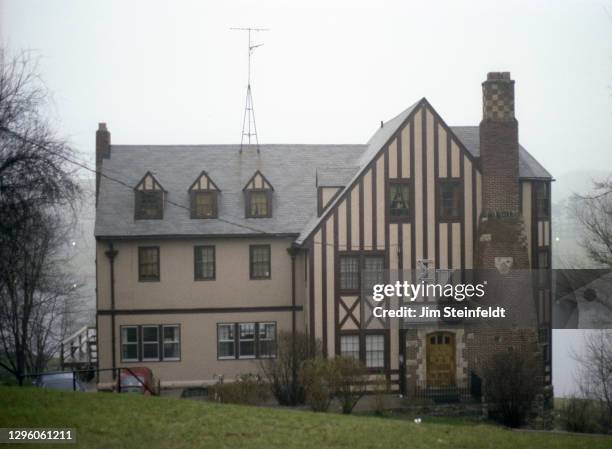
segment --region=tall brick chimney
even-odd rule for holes
[[[482,83],[483,93],[483,116],[480,126],[480,157],[483,185],[483,212],[487,215],[510,216],[517,215],[519,210],[518,153],[519,149],[518,136],[518,124],[514,112],[514,82],[510,77],[510,72],[490,72],[487,76],[487,80]]]
[[[107,128],[106,123],[99,123],[96,133],[96,206],[97,203],[100,185],[100,178],[101,180],[100,172],[102,165],[103,159],[109,159],[111,152],[111,135]]]

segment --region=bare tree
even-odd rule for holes
[[[598,402],[603,413],[602,417],[608,424],[612,424],[612,331],[608,330],[594,330],[585,335],[585,349],[581,354],[573,353],[573,357],[579,363],[578,376],[580,387],[580,391],[583,397]]]
[[[572,210],[573,214],[584,229],[584,235],[582,240],[582,244],[590,258],[598,264],[612,268],[612,176],[606,180],[594,183],[594,190],[592,194],[584,196],[580,195],[574,195],[572,203]]]
[[[48,93],[38,78],[36,63],[27,52],[9,60],[0,60],[0,348],[0,366],[12,373],[21,384],[26,372],[43,369],[53,352],[53,343],[61,332],[60,318],[74,296],[74,284],[61,272],[62,264],[58,254],[68,224],[66,212],[72,210],[80,192],[75,180],[75,169],[69,165],[74,153],[64,140],[58,137],[46,118],[45,111],[48,101]]]

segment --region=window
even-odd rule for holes
[[[163,219],[163,191],[159,190],[136,190],[136,197],[135,219]]]
[[[255,358],[255,323],[239,323],[238,327],[239,347],[239,358]]]
[[[270,245],[250,245],[250,279],[271,279],[271,264]]]
[[[254,190],[247,192],[247,218],[262,218],[271,217],[271,190]]]
[[[138,259],[139,267],[139,281],[160,281],[160,262],[159,247],[139,247]]]
[[[235,343],[234,332],[235,324],[218,324],[217,330],[218,334],[218,358],[223,359],[231,358],[235,358]]]
[[[374,285],[384,283],[384,256],[364,256],[364,271],[363,273],[364,283],[363,287],[365,292],[371,293]]]
[[[361,359],[360,358],[359,345],[359,335],[345,335],[340,337],[340,349],[341,355],[347,357],[351,357],[357,360]]]
[[[340,256],[340,290],[359,290],[359,256]]]
[[[405,182],[391,182],[389,186],[389,202],[390,216],[391,220],[402,221],[410,218],[411,214],[410,207],[410,185]]]
[[[366,347],[366,367],[371,368],[384,368],[384,357],[385,353],[384,342],[384,335],[366,335],[365,339]]]
[[[180,330],[178,325],[162,325],[163,339],[163,360],[180,360]]]
[[[196,246],[194,249],[194,280],[215,280],[215,246]]]
[[[167,325],[145,325],[121,326],[121,361],[126,362],[149,361],[173,361],[180,360],[180,326],[176,324],[171,324]]]
[[[217,217],[217,191],[191,191],[191,218],[204,219],[213,218]]]
[[[121,357],[122,361],[139,361],[138,346],[138,326],[121,326]]]
[[[258,356],[261,358],[267,358],[274,357],[276,353],[276,323],[258,323]]]
[[[250,323],[217,323],[217,330],[218,359],[242,359],[265,358],[276,357],[277,345],[276,326],[276,322],[265,322],[257,323],[254,322]]]
[[[461,216],[462,201],[461,200],[462,195],[461,182],[453,180],[442,180],[439,184],[439,218],[442,220],[458,220]]]
[[[143,361],[159,360],[159,330],[158,326],[142,326],[142,351],[143,355],[142,357]]]
[[[541,218],[549,218],[549,202],[548,187],[546,183],[540,182],[535,184],[536,217]]]

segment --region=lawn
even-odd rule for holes
[[[292,410],[226,405],[161,397],[147,397],[106,393],[81,393],[49,391],[31,388],[0,387],[0,427],[72,427],[77,429],[77,444],[64,445],[71,448],[174,448],[288,449],[311,448],[389,449],[396,448],[493,448],[497,449],[542,448],[612,448],[612,438],[606,437],[514,432],[494,425],[474,423],[464,425],[430,422],[425,417],[420,425],[406,420],[332,414],[322,414]],[[36,447],[33,445],[19,445],[18,447]]]

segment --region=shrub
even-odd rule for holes
[[[383,415],[385,410],[388,408],[388,395],[391,387],[389,379],[384,375],[378,375],[375,379],[372,384],[373,410],[376,415]]]
[[[310,406],[313,411],[325,412],[328,410],[333,398],[333,392],[335,381],[334,363],[328,359],[319,357],[314,359],[308,360],[302,366],[299,377],[301,383],[304,387],[306,403]]]
[[[535,356],[530,351],[519,351],[515,350],[507,353],[499,353],[492,355],[483,372],[485,383],[486,398],[489,403],[491,416],[509,427],[518,427],[525,422],[535,398],[542,389],[541,375]]]
[[[237,377],[235,381],[226,383],[213,385],[209,389],[209,396],[218,402],[248,405],[257,405],[266,401],[269,397],[270,386],[264,382],[260,376],[251,374],[245,374]]]
[[[344,357],[340,356],[332,360],[332,378],[334,394],[339,400],[341,404],[343,413],[350,414],[357,403],[366,392],[367,388],[367,369],[361,362],[351,357]]]
[[[305,361],[313,358],[320,354],[320,343],[315,340],[314,344],[308,334],[296,332],[294,337],[293,332],[281,331],[278,336],[277,343],[277,356],[273,358],[260,360],[259,364],[261,372],[271,387],[272,393],[280,405],[296,405],[304,403],[305,398],[304,387],[300,382],[300,370]]]
[[[596,420],[594,419],[591,401],[582,398],[572,397],[567,399],[561,410],[561,422],[564,429],[565,430],[573,432],[594,432],[596,427]]]

